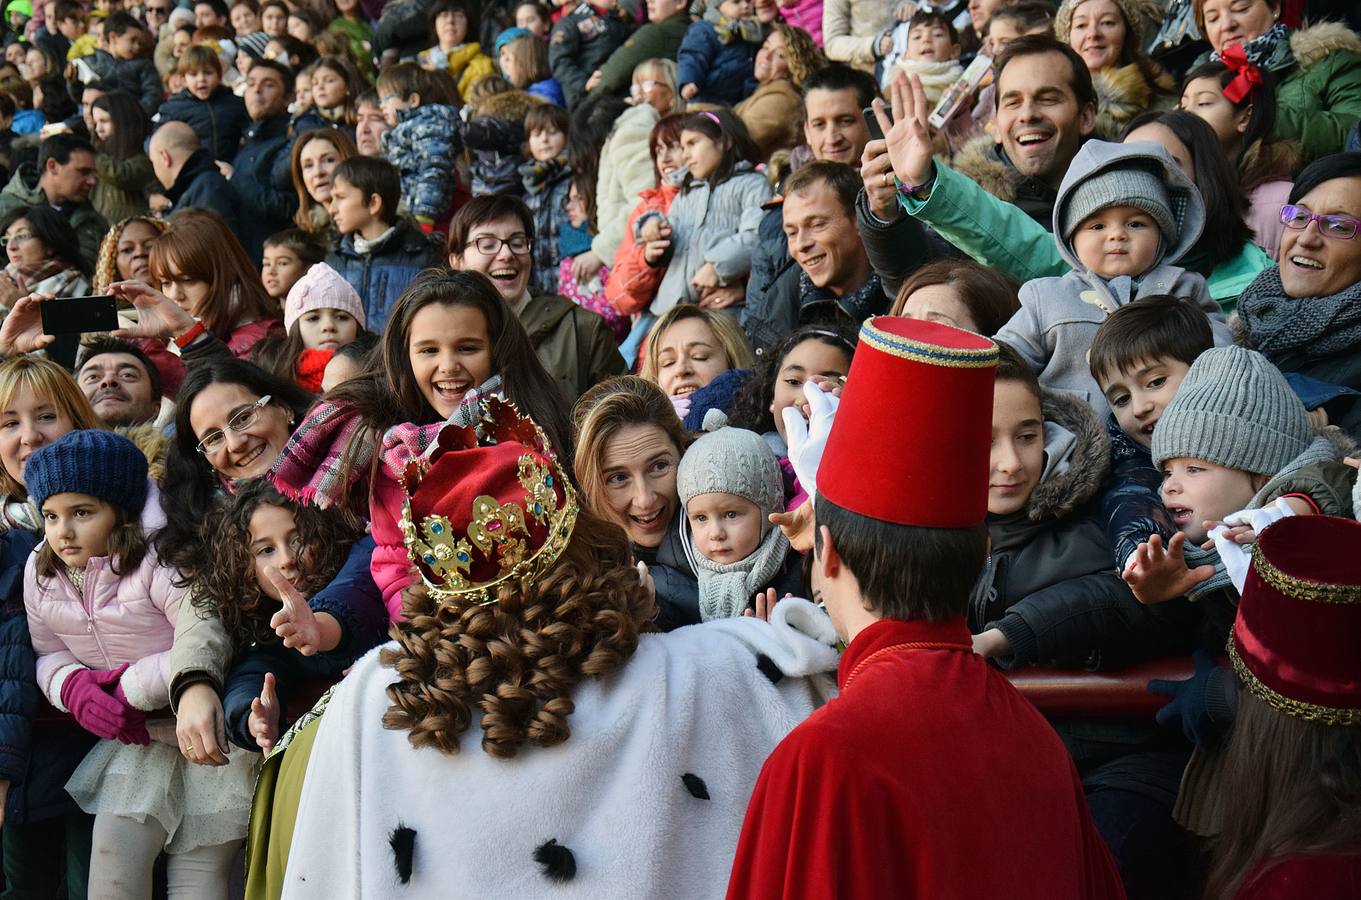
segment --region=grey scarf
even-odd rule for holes
[[[1278,266],[1271,266],[1261,272],[1242,293],[1237,308],[1237,314],[1247,333],[1249,344],[1279,367],[1361,349],[1361,281],[1336,294],[1322,297],[1292,298],[1285,295]]]
[[[759,589],[763,590],[783,566],[789,549],[789,543],[780,529],[772,527],[755,552],[743,560],[728,564],[714,563],[696,551],[694,557],[698,581],[701,621],[741,616]]]

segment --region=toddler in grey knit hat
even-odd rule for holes
[[[756,593],[763,590],[782,570],[790,547],[782,532],[770,523],[769,515],[783,510],[784,492],[778,462],[763,438],[754,432],[726,426],[726,419],[711,412],[704,423],[709,432],[695,441],[686,452],[677,471],[677,489],[689,523],[699,585],[701,618],[705,620],[742,615]]]

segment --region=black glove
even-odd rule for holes
[[[1148,684],[1148,690],[1154,693],[1166,694],[1173,699],[1156,713],[1157,724],[1168,725],[1179,720],[1186,739],[1197,747],[1211,746],[1220,739],[1235,719],[1237,708],[1237,687],[1231,670],[1216,665],[1208,653],[1198,649],[1192,656],[1196,672],[1187,680],[1153,679]]]

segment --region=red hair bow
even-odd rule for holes
[[[1234,78],[1222,88],[1224,96],[1236,105],[1241,103],[1252,91],[1262,85],[1262,77],[1258,67],[1248,60],[1242,45],[1236,44],[1226,48],[1220,53],[1220,57],[1229,70],[1235,73]]]

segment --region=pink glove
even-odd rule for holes
[[[127,710],[132,721],[115,735],[116,739],[125,744],[148,745],[151,740],[145,725],[146,719],[146,713],[132,705],[127,699],[120,679],[114,691],[113,695]]]
[[[112,693],[114,686],[129,665],[125,664],[115,669],[109,670],[80,669],[68,676],[62,686],[61,700],[83,728],[102,739],[115,739],[122,730],[136,721],[132,708],[119,700]],[[145,721],[145,716],[141,714],[141,722]]]

